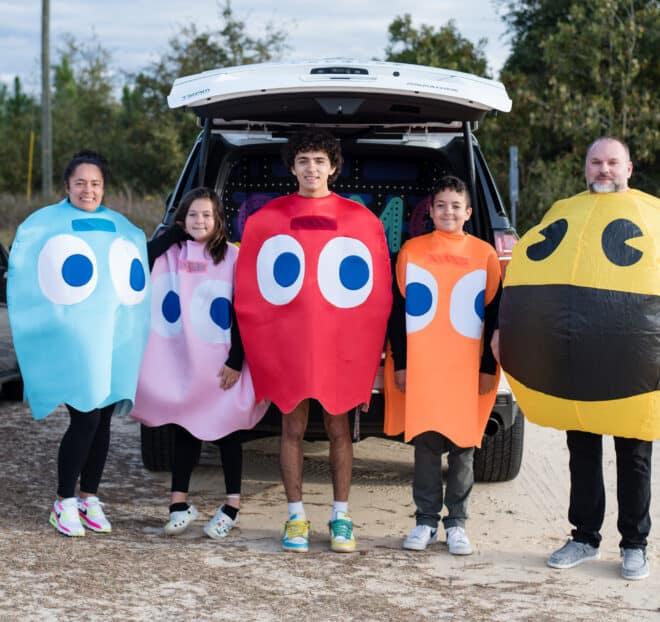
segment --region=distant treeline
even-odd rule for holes
[[[657,165],[660,133],[657,90],[660,68],[656,55],[660,45],[660,8],[656,0],[497,0],[512,43],[511,52],[498,79],[504,82],[514,103],[512,113],[487,119],[477,134],[503,194],[507,188],[508,146],[518,145],[520,166],[520,223],[522,230],[536,221],[555,199],[575,192],[584,187],[582,165],[586,146],[598,135],[614,134],[629,142],[635,167],[632,185],[658,195],[660,176]],[[55,176],[73,152],[83,147],[101,150],[111,162],[114,190],[127,195],[165,195],[172,187],[197,130],[194,114],[167,109],[166,97],[175,78],[214,68],[284,58],[288,50],[286,30],[269,24],[261,26],[262,37],[249,36],[245,23],[236,17],[229,0],[219,5],[219,27],[202,29],[192,24],[181,29],[160,59],[135,74],[123,74],[115,66],[109,52],[98,42],[81,42],[69,36],[59,50],[52,71],[53,144]],[[484,40],[473,43],[461,35],[452,21],[442,25],[413,25],[413,15],[396,16],[388,28],[389,40],[383,54],[373,53],[385,59],[457,69],[490,77]],[[26,193],[30,135],[35,136],[33,192],[41,187],[39,159],[40,119],[39,96],[25,93],[18,77],[12,87],[0,86],[0,193]],[[55,188],[61,188],[61,180],[55,177]]]

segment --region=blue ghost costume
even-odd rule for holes
[[[86,212],[75,207],[67,199],[34,212],[19,226],[10,252],[7,291],[9,317],[15,348],[25,387],[25,395],[35,419],[42,419],[63,402],[85,412],[117,402],[116,412],[128,412],[133,404],[141,358],[148,338],[150,305],[147,253],[144,233],[120,214],[101,206],[94,212]]]

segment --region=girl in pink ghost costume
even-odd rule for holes
[[[242,471],[242,450],[239,430],[253,427],[265,413],[266,403],[256,404],[250,373],[243,361],[243,349],[232,305],[235,263],[239,249],[227,241],[226,228],[219,197],[213,190],[200,187],[192,190],[183,197],[175,214],[175,224],[148,244],[148,250],[152,284],[152,306],[151,331],[141,370],[133,417],[148,426],[174,424],[174,450],[173,454],[170,517],[164,528],[166,534],[175,535],[184,532],[198,515],[197,509],[187,501],[192,471],[199,458],[202,441],[212,441],[219,446],[226,485],[226,500],[203,530],[211,538],[224,538],[238,521]]]

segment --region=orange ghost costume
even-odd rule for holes
[[[501,278],[499,262],[494,249],[484,241],[465,233],[453,234],[436,231],[408,240],[399,253],[396,270],[397,283],[406,303],[407,362],[406,393],[402,393],[394,386],[392,358],[388,356],[385,373],[385,433],[389,435],[405,434],[406,442],[425,431],[435,431],[445,436],[460,447],[480,446],[485,427],[496,397],[497,388],[484,395],[479,395],[478,386],[481,359],[485,308],[497,294]]]

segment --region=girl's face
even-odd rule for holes
[[[104,189],[104,181],[102,173],[98,166],[88,163],[84,163],[77,166],[67,181],[66,188],[70,203],[77,208],[87,212],[94,212],[100,205],[102,201]]]
[[[211,238],[214,232],[216,224],[214,214],[213,204],[211,200],[207,198],[198,198],[193,201],[187,212],[184,223],[184,229],[196,242],[206,242]]]

